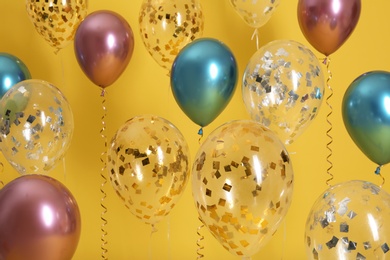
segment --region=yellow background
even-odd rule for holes
[[[38,34],[27,16],[23,0],[1,0],[0,5],[0,52],[6,52],[17,56],[26,64],[34,78],[49,81],[61,89],[72,107],[75,119],[75,133],[64,162],[59,164],[50,175],[61,181],[71,190],[79,205],[82,215],[82,234],[74,259],[99,259],[101,253],[100,186],[102,182],[100,155],[104,151],[103,140],[100,135],[102,111],[100,89],[88,80],[79,67],[74,54],[72,43],[55,55],[53,50]],[[331,145],[334,179],[331,184],[354,179],[364,179],[380,185],[382,180],[374,174],[376,165],[367,159],[351,140],[346,131],[341,116],[341,102],[344,92],[352,81],[362,73],[373,70],[389,70],[390,56],[390,22],[389,18],[390,0],[363,1],[360,20],[353,34],[343,46],[331,56],[332,60],[330,67],[334,77],[329,81],[335,95],[329,100],[334,110],[329,120],[334,124],[331,133],[334,141]],[[147,52],[139,35],[138,14],[142,0],[89,1],[88,12],[107,9],[114,11],[124,16],[133,29],[135,37],[135,51],[127,69],[117,81],[107,89],[106,100],[107,113],[106,124],[106,134],[109,140],[123,123],[134,116],[145,114],[153,114],[167,119],[177,126],[184,135],[191,149],[191,160],[199,147],[197,131],[199,127],[187,118],[177,105],[171,93],[167,72],[157,64]],[[191,184],[189,183],[182,198],[166,219],[157,225],[158,232],[151,235],[151,229],[133,216],[124,206],[109,183],[105,187],[107,198],[104,203],[107,207],[108,259],[196,259],[197,228],[200,224],[191,194]],[[318,116],[306,131],[294,144],[287,147],[291,154],[295,175],[294,197],[290,210],[271,241],[251,259],[305,259],[304,232],[306,219],[310,209],[317,197],[328,188],[325,181],[328,177],[326,157],[329,153],[325,144],[330,140],[325,136],[329,126],[326,121],[326,115],[331,111],[324,101]],[[250,119],[241,100],[241,77],[247,63],[256,50],[256,43],[250,39],[254,30],[246,25],[232,8],[228,0],[201,0],[205,17],[204,36],[217,38],[230,47],[238,62],[240,77],[234,97],[221,115],[211,124],[204,129],[206,136],[221,124],[234,119]],[[296,16],[297,0],[283,0],[268,23],[259,29],[260,46],[277,39],[288,39],[300,42],[311,48],[320,59],[324,56],[313,50],[300,31]],[[202,243],[206,248],[202,251],[205,259],[238,259],[223,248],[205,228],[201,230],[205,238]],[[1,157],[5,167],[0,177],[5,182],[9,182],[19,174]],[[385,166],[381,172],[386,178],[390,170]],[[386,183],[383,188],[390,192],[390,184]]]

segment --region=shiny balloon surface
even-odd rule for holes
[[[173,64],[171,74],[171,88],[176,101],[187,116],[194,122],[201,127],[206,126],[214,120],[224,109],[227,106],[233,95],[236,87],[238,76],[238,67],[235,57],[229,48],[224,44],[218,40],[210,38],[202,38],[189,43],[178,55]]]
[[[0,191],[0,259],[21,260],[67,260],[71,259],[75,252],[79,241],[81,228],[81,221],[80,212],[76,200],[68,189],[58,181],[47,176],[39,175],[24,175],[12,181],[3,187]]]
[[[297,14],[301,31],[313,47],[323,54],[327,56],[339,49],[350,36],[354,30],[359,20],[361,9],[361,0],[299,0]]]
[[[0,53],[0,98],[3,97],[6,92],[14,85],[19,82],[27,79],[31,79],[31,75],[26,65],[20,59],[13,55],[6,53]]]
[[[75,36],[74,45],[75,55],[80,66],[86,76],[96,85],[102,88],[108,87],[116,81],[125,70],[132,56],[134,48],[134,38],[132,28],[122,16],[112,11],[106,10],[99,10],[88,15],[83,21],[78,28]]]
[[[351,138],[364,154],[371,160],[377,164],[382,165],[386,164],[390,162],[390,78],[390,72],[382,71],[371,71],[360,76],[351,83],[344,95],[342,103],[342,113],[344,124]]]
[[[390,252],[390,195],[384,190],[374,184],[367,182],[358,180],[348,181],[349,182],[340,183],[328,189],[320,195],[312,207],[306,222],[304,241],[306,249],[307,259],[314,260],[325,259],[361,260],[368,259],[388,259]]]

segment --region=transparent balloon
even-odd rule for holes
[[[250,26],[254,28],[258,28],[262,26],[268,22],[276,8],[277,8],[281,0],[253,0],[249,1],[245,0],[229,0],[229,1],[235,10],[244,21]]]
[[[317,200],[312,207],[307,219],[305,231],[305,242],[306,252],[308,259],[373,259],[386,259],[390,253],[390,195],[385,191],[379,187],[371,183],[364,181],[354,180],[335,185],[324,192]]]
[[[192,181],[192,191],[195,204],[200,218],[211,233],[223,247],[234,255],[245,257],[250,257],[259,251],[272,237],[290,207],[293,191],[293,172],[292,163],[284,146],[275,134],[255,121],[249,120],[240,120],[227,123],[219,127],[210,134],[198,150],[193,166]]]
[[[290,144],[298,138],[307,128],[318,113],[323,100],[325,82],[320,63],[312,51],[301,44],[297,42],[289,40],[277,40],[267,44],[258,50],[250,59],[244,72],[242,84],[242,95],[246,108],[252,119],[260,123],[274,131],[285,144]]]
[[[183,193],[187,184],[190,172],[189,165],[189,148],[182,134],[175,126],[165,119],[151,115],[145,115],[132,118],[119,128],[115,135],[112,139],[108,154],[108,164],[111,183],[116,192],[130,212],[145,223],[151,225],[154,230],[155,224],[162,220],[172,209],[176,205]]]
[[[187,44],[203,35],[204,23],[204,17],[201,4],[199,0],[143,0],[139,15],[140,34],[144,44],[149,53],[160,66],[170,71],[175,58],[181,49]]]
[[[67,100],[61,91],[52,84],[42,80],[32,79],[28,79],[20,82],[14,85],[3,97],[0,102],[0,147],[3,154],[7,160],[20,174],[47,173],[63,158],[70,145],[74,129],[74,124],[72,110]]]
[[[87,0],[26,0],[26,9],[29,17],[38,32],[49,45],[55,48],[55,52],[57,52],[68,45],[73,39],[78,26],[87,15]]]

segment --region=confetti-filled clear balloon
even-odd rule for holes
[[[254,28],[258,28],[262,26],[268,22],[272,15],[275,10],[279,4],[280,0],[250,0],[252,1],[246,0],[229,0],[229,1],[235,10],[244,21],[250,26]]]
[[[108,154],[108,165],[110,172],[110,179],[114,189],[125,205],[134,215],[145,223],[153,226],[167,215],[177,203],[184,191],[190,174],[189,163],[189,148],[182,134],[175,126],[165,119],[151,115],[145,115],[132,118],[119,128],[115,135],[112,139]]]
[[[224,248],[235,255],[249,257],[258,252],[272,237],[290,207],[293,191],[293,168],[288,153],[281,142],[275,134],[255,121],[249,120],[240,120],[227,123],[214,130],[203,143],[198,151],[193,165],[192,182],[192,191],[194,199],[200,218],[211,233],[221,244]]]
[[[199,0],[143,0],[139,15],[140,34],[144,44],[149,53],[160,66],[170,71],[175,58],[181,49],[190,42],[202,36],[204,25],[204,17],[201,5]]]
[[[21,174],[42,173],[46,173],[54,167],[58,161],[62,159],[70,145],[73,134],[74,126],[73,115],[69,103],[61,91],[52,84],[42,80],[30,79],[18,83],[12,87],[0,101],[0,147],[4,156],[11,165]]]
[[[390,255],[390,195],[385,191],[379,187],[369,182],[355,180],[338,184],[325,191],[317,200],[312,207],[307,219],[305,231],[305,241],[306,251],[308,259],[356,259],[360,260],[371,259],[387,259]]]
[[[244,72],[242,87],[242,92],[243,98],[246,108],[253,120],[259,122],[274,131],[285,144],[291,144],[309,125],[316,116],[323,101],[324,89],[325,82],[320,63],[314,54],[307,48],[298,42],[286,40],[277,40],[267,44],[258,50],[251,58]]]
[[[56,52],[65,47],[73,40],[76,30],[81,21],[87,16],[87,0],[26,0],[26,9],[29,17],[39,34],[53,47],[54,47]]]

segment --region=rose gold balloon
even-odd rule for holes
[[[323,54],[327,56],[338,50],[349,37],[357,25],[360,16],[361,6],[361,0],[299,0],[298,5],[298,11],[297,11],[300,28],[309,43],[316,49]]]
[[[124,18],[115,12],[105,10],[101,10],[89,14],[80,25],[77,30],[74,43],[75,54],[78,62],[85,75],[97,86],[104,88],[116,81],[126,68],[131,58],[134,47],[134,39],[133,32],[130,26]]]
[[[15,260],[68,260],[72,258],[77,247],[80,235],[81,225],[80,214],[78,206],[74,198],[68,189],[59,182],[50,177],[42,175],[25,175],[8,183],[0,192],[0,259]]]

